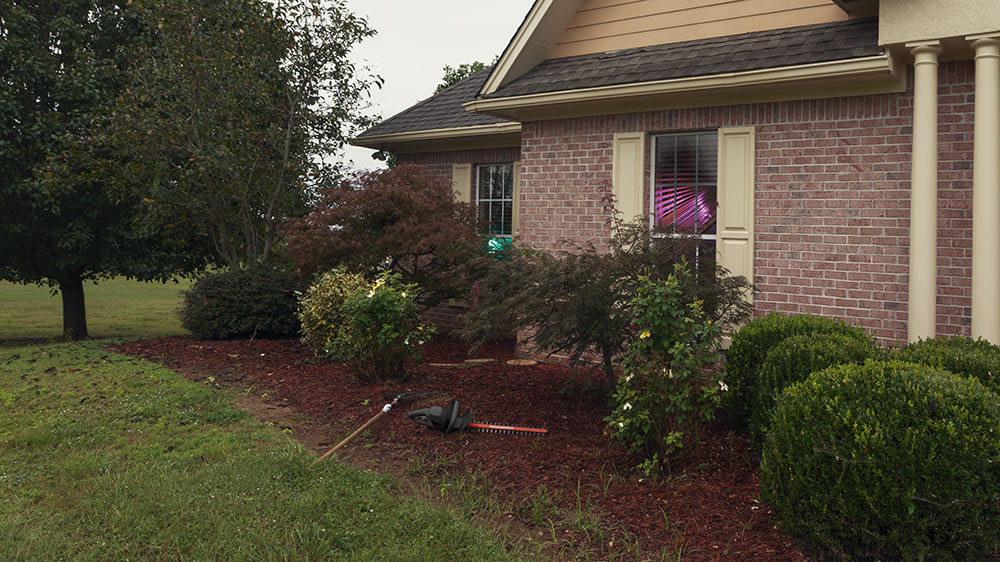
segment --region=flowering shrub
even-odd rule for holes
[[[684,263],[676,265],[666,281],[657,281],[641,275],[631,306],[634,311],[635,336],[628,345],[623,359],[624,375],[619,379],[612,399],[613,411],[606,419],[615,437],[645,458],[639,467],[649,475],[656,476],[685,445],[698,437],[701,424],[714,418],[721,392],[728,390],[726,383],[708,378],[708,368],[722,357],[716,350],[721,338],[721,328],[707,317],[702,301],[685,297],[684,287],[688,285],[691,274]]]
[[[350,272],[343,268],[337,268],[322,275],[299,299],[298,317],[301,323],[302,343],[318,355],[325,354],[327,345],[335,339],[345,319],[342,308],[347,296],[362,289],[367,292],[371,285],[361,274]]]
[[[403,284],[398,274],[387,272],[382,274],[370,285],[362,287],[346,295],[340,309],[343,321],[334,338],[326,346],[326,352],[330,357],[347,362],[361,380],[404,379],[408,362],[421,360],[422,346],[434,332],[433,328],[421,324],[416,303],[417,289],[416,284]]]

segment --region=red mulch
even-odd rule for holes
[[[445,397],[429,403],[404,404],[374,425],[363,452],[382,466],[438,468],[443,458],[453,463],[448,469],[468,469],[486,477],[500,501],[524,507],[513,514],[530,526],[532,518],[529,499],[542,485],[566,513],[585,506],[610,534],[624,529],[646,555],[659,559],[662,550],[683,550],[685,560],[789,561],[807,559],[793,540],[774,530],[774,518],[768,507],[758,502],[757,460],[745,434],[720,424],[708,428],[704,444],[676,465],[671,478],[653,482],[632,469],[638,462],[604,435],[606,400],[603,376],[592,371],[557,365],[512,366],[505,363],[514,356],[511,343],[494,343],[474,352],[473,357],[495,358],[497,362],[465,368],[433,367],[426,363],[458,363],[469,357],[466,346],[445,341],[425,346],[425,364],[415,368],[409,381],[362,385],[341,364],[317,359],[295,340],[201,341],[184,336],[115,345],[115,351],[153,359],[196,380],[211,379],[220,385],[267,395],[267,401],[304,414],[344,436],[376,414],[390,397],[405,391],[440,391],[474,410],[473,421],[547,427],[549,435],[442,434],[414,424],[404,414],[412,408],[446,404]],[[604,553],[618,552],[623,542],[588,545]],[[363,448],[357,442],[345,447],[355,453]],[[573,533],[569,525],[559,532]]]

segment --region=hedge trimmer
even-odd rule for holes
[[[466,431],[486,433],[513,434],[547,434],[547,429],[496,424],[471,422],[471,409],[460,415],[460,401],[452,400],[445,409],[439,406],[409,412],[407,416],[418,424],[447,433],[452,433],[458,431]]]
[[[448,433],[452,433],[456,431],[467,431],[489,433],[514,434],[547,434],[547,429],[471,422],[471,409],[463,415],[459,415],[460,403],[456,400],[452,400],[445,410],[439,406],[414,411],[407,414],[409,418],[422,425]],[[374,416],[311,464],[310,468],[327,458],[340,449],[379,419],[393,409],[400,401],[433,394],[441,394],[437,392],[401,393],[388,403]]]

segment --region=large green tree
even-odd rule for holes
[[[247,267],[269,261],[281,240],[280,226],[287,217],[305,213],[317,186],[332,185],[340,175],[337,165],[328,165],[323,158],[337,153],[351,136],[371,122],[364,115],[368,90],[379,81],[376,77],[358,78],[359,70],[347,59],[352,46],[374,33],[364,20],[352,15],[340,0],[207,0],[196,2],[145,0],[141,12],[156,26],[158,41],[138,52],[133,81],[110,119],[123,179],[145,178],[154,206],[170,216],[183,215],[191,230],[209,235],[219,261],[230,267]]]
[[[109,0],[0,0],[0,215],[0,278],[16,282],[47,284],[62,294],[64,336],[75,339],[87,337],[83,283],[119,274],[144,280],[164,280],[176,272],[197,268],[197,259],[188,251],[191,232],[170,231],[170,224],[153,221],[144,211],[148,203],[140,194],[123,190],[103,174],[107,154],[94,142],[98,120],[124,89],[132,50],[153,40],[153,32],[128,3]]]

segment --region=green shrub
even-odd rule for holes
[[[722,357],[716,350],[721,340],[721,328],[707,317],[701,300],[688,298],[684,293],[691,274],[684,264],[677,264],[665,281],[643,276],[639,277],[635,295],[630,304],[633,311],[636,334],[628,345],[623,361],[624,375],[618,379],[612,399],[612,413],[606,418],[612,434],[645,460],[638,466],[647,474],[656,476],[683,447],[699,438],[701,424],[714,418],[719,392],[727,387],[709,378],[709,367]]]
[[[221,339],[239,337],[272,336],[286,336],[296,334],[299,329],[299,322],[296,316],[297,292],[303,286],[293,272],[278,267],[259,266],[249,269],[236,269],[203,275],[185,295],[180,313],[182,325],[197,337],[203,339]]]
[[[752,390],[749,428],[754,441],[759,446],[763,440],[776,398],[784,389],[796,383],[806,380],[811,373],[842,364],[863,364],[866,360],[878,358],[880,352],[871,340],[862,340],[839,333],[807,333],[785,339],[770,350],[760,368],[757,381]]]
[[[761,471],[761,493],[788,529],[822,551],[821,557],[843,560],[982,560],[1000,546],[1000,399],[975,380],[917,364],[895,361],[839,366],[815,373],[805,381],[792,386],[780,395],[763,452]]]
[[[705,315],[726,335],[749,318],[752,308],[746,297],[753,287],[744,277],[732,275],[715,261],[714,249],[704,247],[704,242],[691,236],[655,236],[646,220],[623,221],[613,207],[613,190],[607,181],[599,186],[612,217],[612,235],[607,248],[564,241],[566,250],[550,252],[513,248],[504,259],[495,261],[488,273],[480,282],[477,305],[464,316],[465,327],[458,334],[465,339],[480,343],[501,333],[528,332],[533,334],[529,345],[545,353],[567,352],[572,363],[588,362],[597,354],[601,359],[609,389],[615,386],[615,361],[626,349],[633,313],[628,304],[642,275],[665,280],[679,263],[697,264],[697,272],[685,280],[684,293],[688,298],[702,300]]]
[[[992,391],[1000,393],[1000,379],[997,375],[1000,371],[1000,348],[982,339],[974,340],[965,337],[958,336],[923,340],[908,345],[898,352],[897,359],[943,369],[953,373],[977,379]]]
[[[327,346],[335,339],[339,330],[344,323],[345,317],[342,307],[347,296],[362,289],[366,290],[370,289],[370,284],[362,275],[339,268],[323,274],[299,299],[298,317],[301,323],[302,343],[318,355],[325,355]]]
[[[730,348],[726,352],[725,380],[731,391],[724,397],[723,404],[735,422],[746,423],[750,415],[750,403],[760,367],[772,348],[787,338],[796,335],[810,333],[840,333],[866,342],[868,337],[860,328],[852,327],[841,321],[822,317],[806,315],[788,316],[776,313],[771,313],[766,316],[749,322],[734,335]]]
[[[398,274],[387,272],[380,275],[372,285],[357,289],[346,295],[341,310],[343,321],[334,339],[326,345],[326,352],[330,357],[347,362],[360,380],[366,381],[392,379],[401,380],[407,377],[407,362],[421,360],[423,343],[432,336],[434,328],[421,324],[417,304],[418,287],[414,284],[403,284]]]

